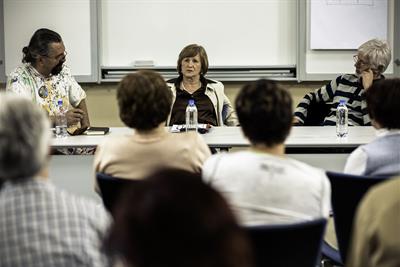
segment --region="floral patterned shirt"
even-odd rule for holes
[[[81,101],[86,98],[86,94],[81,87],[72,76],[69,68],[65,64],[62,70],[58,75],[52,75],[46,78],[42,75],[29,63],[26,63],[16,68],[8,77],[6,90],[27,97],[36,103],[45,110],[50,116],[55,114],[57,106],[58,100],[63,99],[63,105],[68,109],[71,107],[77,107]]]

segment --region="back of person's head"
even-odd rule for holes
[[[182,73],[182,62],[184,58],[193,57],[194,57],[199,54],[201,66],[201,74],[204,75],[207,73],[209,65],[208,57],[205,48],[197,44],[190,44],[183,48],[179,55],[177,62],[177,69],[179,74],[181,75]]]
[[[367,58],[371,68],[375,73],[381,74],[385,71],[389,64],[391,59],[391,50],[388,43],[385,41],[377,39],[372,39],[362,44],[358,49],[358,53],[360,53]]]
[[[28,46],[26,46],[22,49],[23,55],[22,63],[35,63],[38,55],[45,56],[49,54],[49,43],[57,43],[62,42],[61,36],[57,33],[51,30],[43,28],[36,31],[31,38]]]
[[[48,152],[49,152],[50,132],[49,122],[43,110],[38,107],[28,99],[12,94],[8,94],[0,93],[0,180],[17,181],[30,178],[37,174],[46,163]]]
[[[248,241],[243,230],[238,225],[234,216],[224,198],[216,191],[202,181],[200,175],[180,170],[164,170],[156,173],[125,191],[123,197],[117,206],[114,224],[105,243],[106,248],[113,253],[117,253],[128,262],[130,266],[141,267],[248,267],[252,259]]]
[[[273,81],[262,79],[247,84],[242,88],[237,97],[235,102],[238,118],[243,131],[246,137],[248,137],[252,144],[262,144],[270,147],[284,142],[290,132],[292,121],[292,100],[290,95],[285,89],[281,88]]]
[[[170,111],[172,103],[172,93],[161,75],[153,71],[147,70],[142,70],[124,77],[117,89],[117,97],[119,108],[119,114],[121,119],[127,126],[143,131],[154,129],[162,123],[166,121]]]
[[[390,129],[400,129],[400,121],[399,117],[400,111],[400,78],[394,79],[383,79],[374,83],[366,92],[366,97],[367,107],[370,118],[378,123],[380,127]]]

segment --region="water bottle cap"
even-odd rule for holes
[[[57,102],[58,106],[62,106],[63,104],[62,98],[61,100],[60,98]]]
[[[195,103],[194,99],[190,99],[188,102],[190,106],[194,105]]]
[[[346,100],[344,99],[340,99],[339,103],[342,104],[346,104]]]

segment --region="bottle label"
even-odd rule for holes
[[[339,137],[346,137],[348,133],[348,111],[347,107],[343,105],[339,105],[337,109],[336,116],[336,135]]]

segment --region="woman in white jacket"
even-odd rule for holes
[[[180,76],[166,82],[171,89],[173,94],[173,102],[170,114],[167,121],[167,125],[180,124],[185,124],[185,112],[187,104],[190,99],[194,100],[198,110],[198,122],[209,124],[215,126],[237,126],[238,122],[236,114],[229,100],[224,93],[224,87],[222,83],[214,80],[208,79],[204,77],[208,70],[208,58],[204,48],[196,44],[190,44],[181,50],[177,63],[177,69]]]

